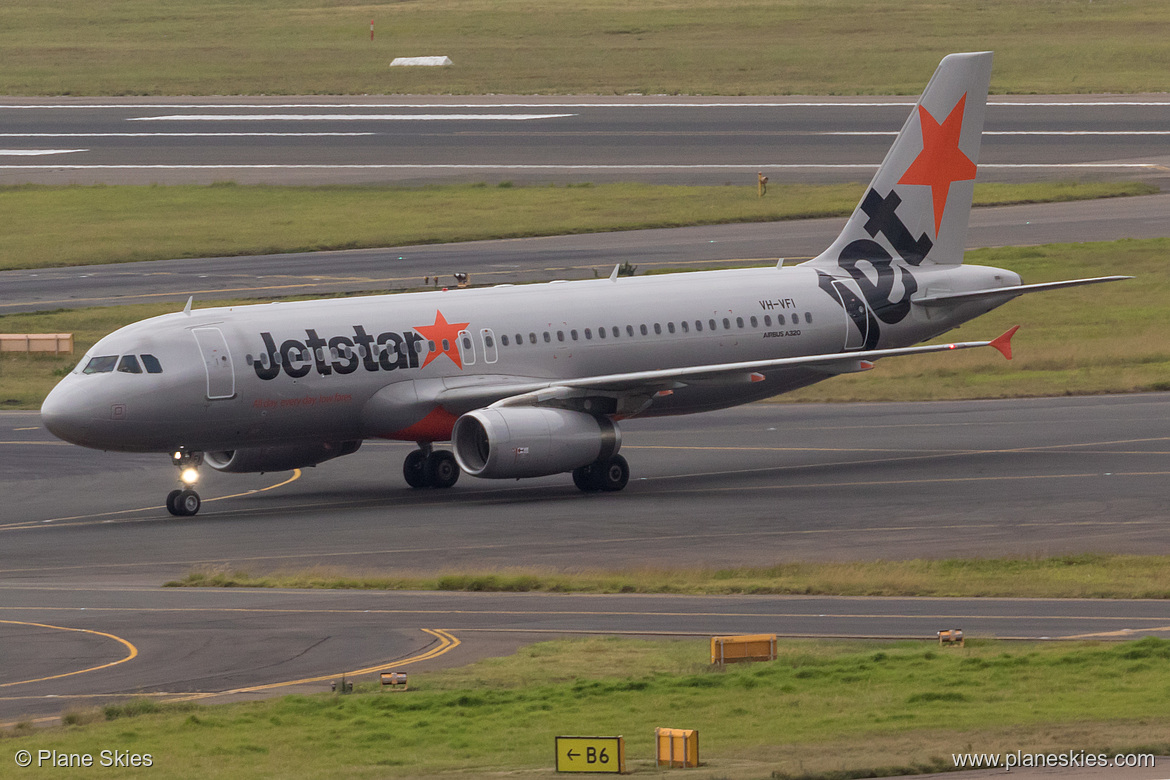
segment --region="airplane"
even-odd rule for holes
[[[166,497],[172,515],[196,515],[202,502],[194,487],[200,465],[231,473],[280,471],[308,467],[355,452],[367,438],[417,442],[402,467],[411,488],[450,488],[462,473],[489,479],[515,479],[568,473],[585,493],[620,491],[629,481],[629,464],[619,452],[623,419],[696,413],[757,401],[846,373],[868,370],[882,358],[991,346],[1010,358],[1013,329],[992,340],[917,346],[1026,293],[1129,278],[1122,275],[1027,285],[1011,270],[962,264],[992,63],[991,52],[951,54],[942,60],[839,236],[823,254],[801,264],[644,277],[610,278],[202,309],[192,307],[129,325],[99,340],[48,395],[40,411],[46,428],[62,440],[100,450],[170,453],[182,485]]]

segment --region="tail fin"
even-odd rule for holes
[[[941,62],[841,234],[827,251],[808,263],[815,266],[850,266],[858,260],[905,262],[916,267],[922,263],[958,264],[962,261],[983,127],[992,61],[991,52],[951,54]]]

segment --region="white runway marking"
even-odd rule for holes
[[[0,170],[434,170],[471,171],[620,171],[667,170],[737,170],[830,169],[878,169],[878,164],[791,164],[747,163],[741,164],[657,164],[635,165],[563,164],[322,164],[180,164],[120,165],[112,164],[0,165]],[[1155,163],[1067,163],[1063,164],[981,164],[980,169],[1161,169],[1162,165]]]
[[[521,121],[571,117],[575,114],[557,113],[559,114],[190,114],[178,114],[161,116],[131,117],[126,121],[474,121],[478,120],[493,121]]]
[[[0,104],[0,110],[63,110],[122,109],[145,110],[209,109],[287,110],[292,109],[336,110],[341,109],[484,109],[639,108],[732,108],[879,107],[908,107],[917,104],[912,100],[887,100],[868,101],[815,101],[783,102],[758,100],[750,101],[699,102],[570,102],[430,103],[296,103],[274,104],[252,103],[225,104],[205,103],[103,104],[70,105],[66,104],[42,105],[28,105]],[[1068,100],[1064,101],[992,101],[987,105],[997,107],[1170,107],[1170,100],[1119,100],[1083,101]]]
[[[11,149],[13,150],[0,149],[0,156],[41,156],[85,152],[90,150],[84,149],[65,149],[61,150],[43,149]]]
[[[173,137],[348,137],[376,135],[372,132],[298,132],[289,133],[267,132],[215,132],[201,133],[193,132],[153,133],[143,132],[141,133],[0,133],[0,138],[104,138]]]

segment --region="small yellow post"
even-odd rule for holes
[[[698,742],[698,731],[691,729],[656,728],[656,762],[658,766],[689,768],[699,766]]]

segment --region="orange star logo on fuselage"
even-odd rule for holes
[[[434,349],[429,352],[421,367],[424,368],[430,363],[441,355],[445,355],[451,359],[460,370],[462,370],[461,356],[458,350],[458,334],[468,326],[469,322],[459,323],[448,323],[442,313],[437,310],[434,324],[425,326],[414,326],[414,330],[434,344]]]

